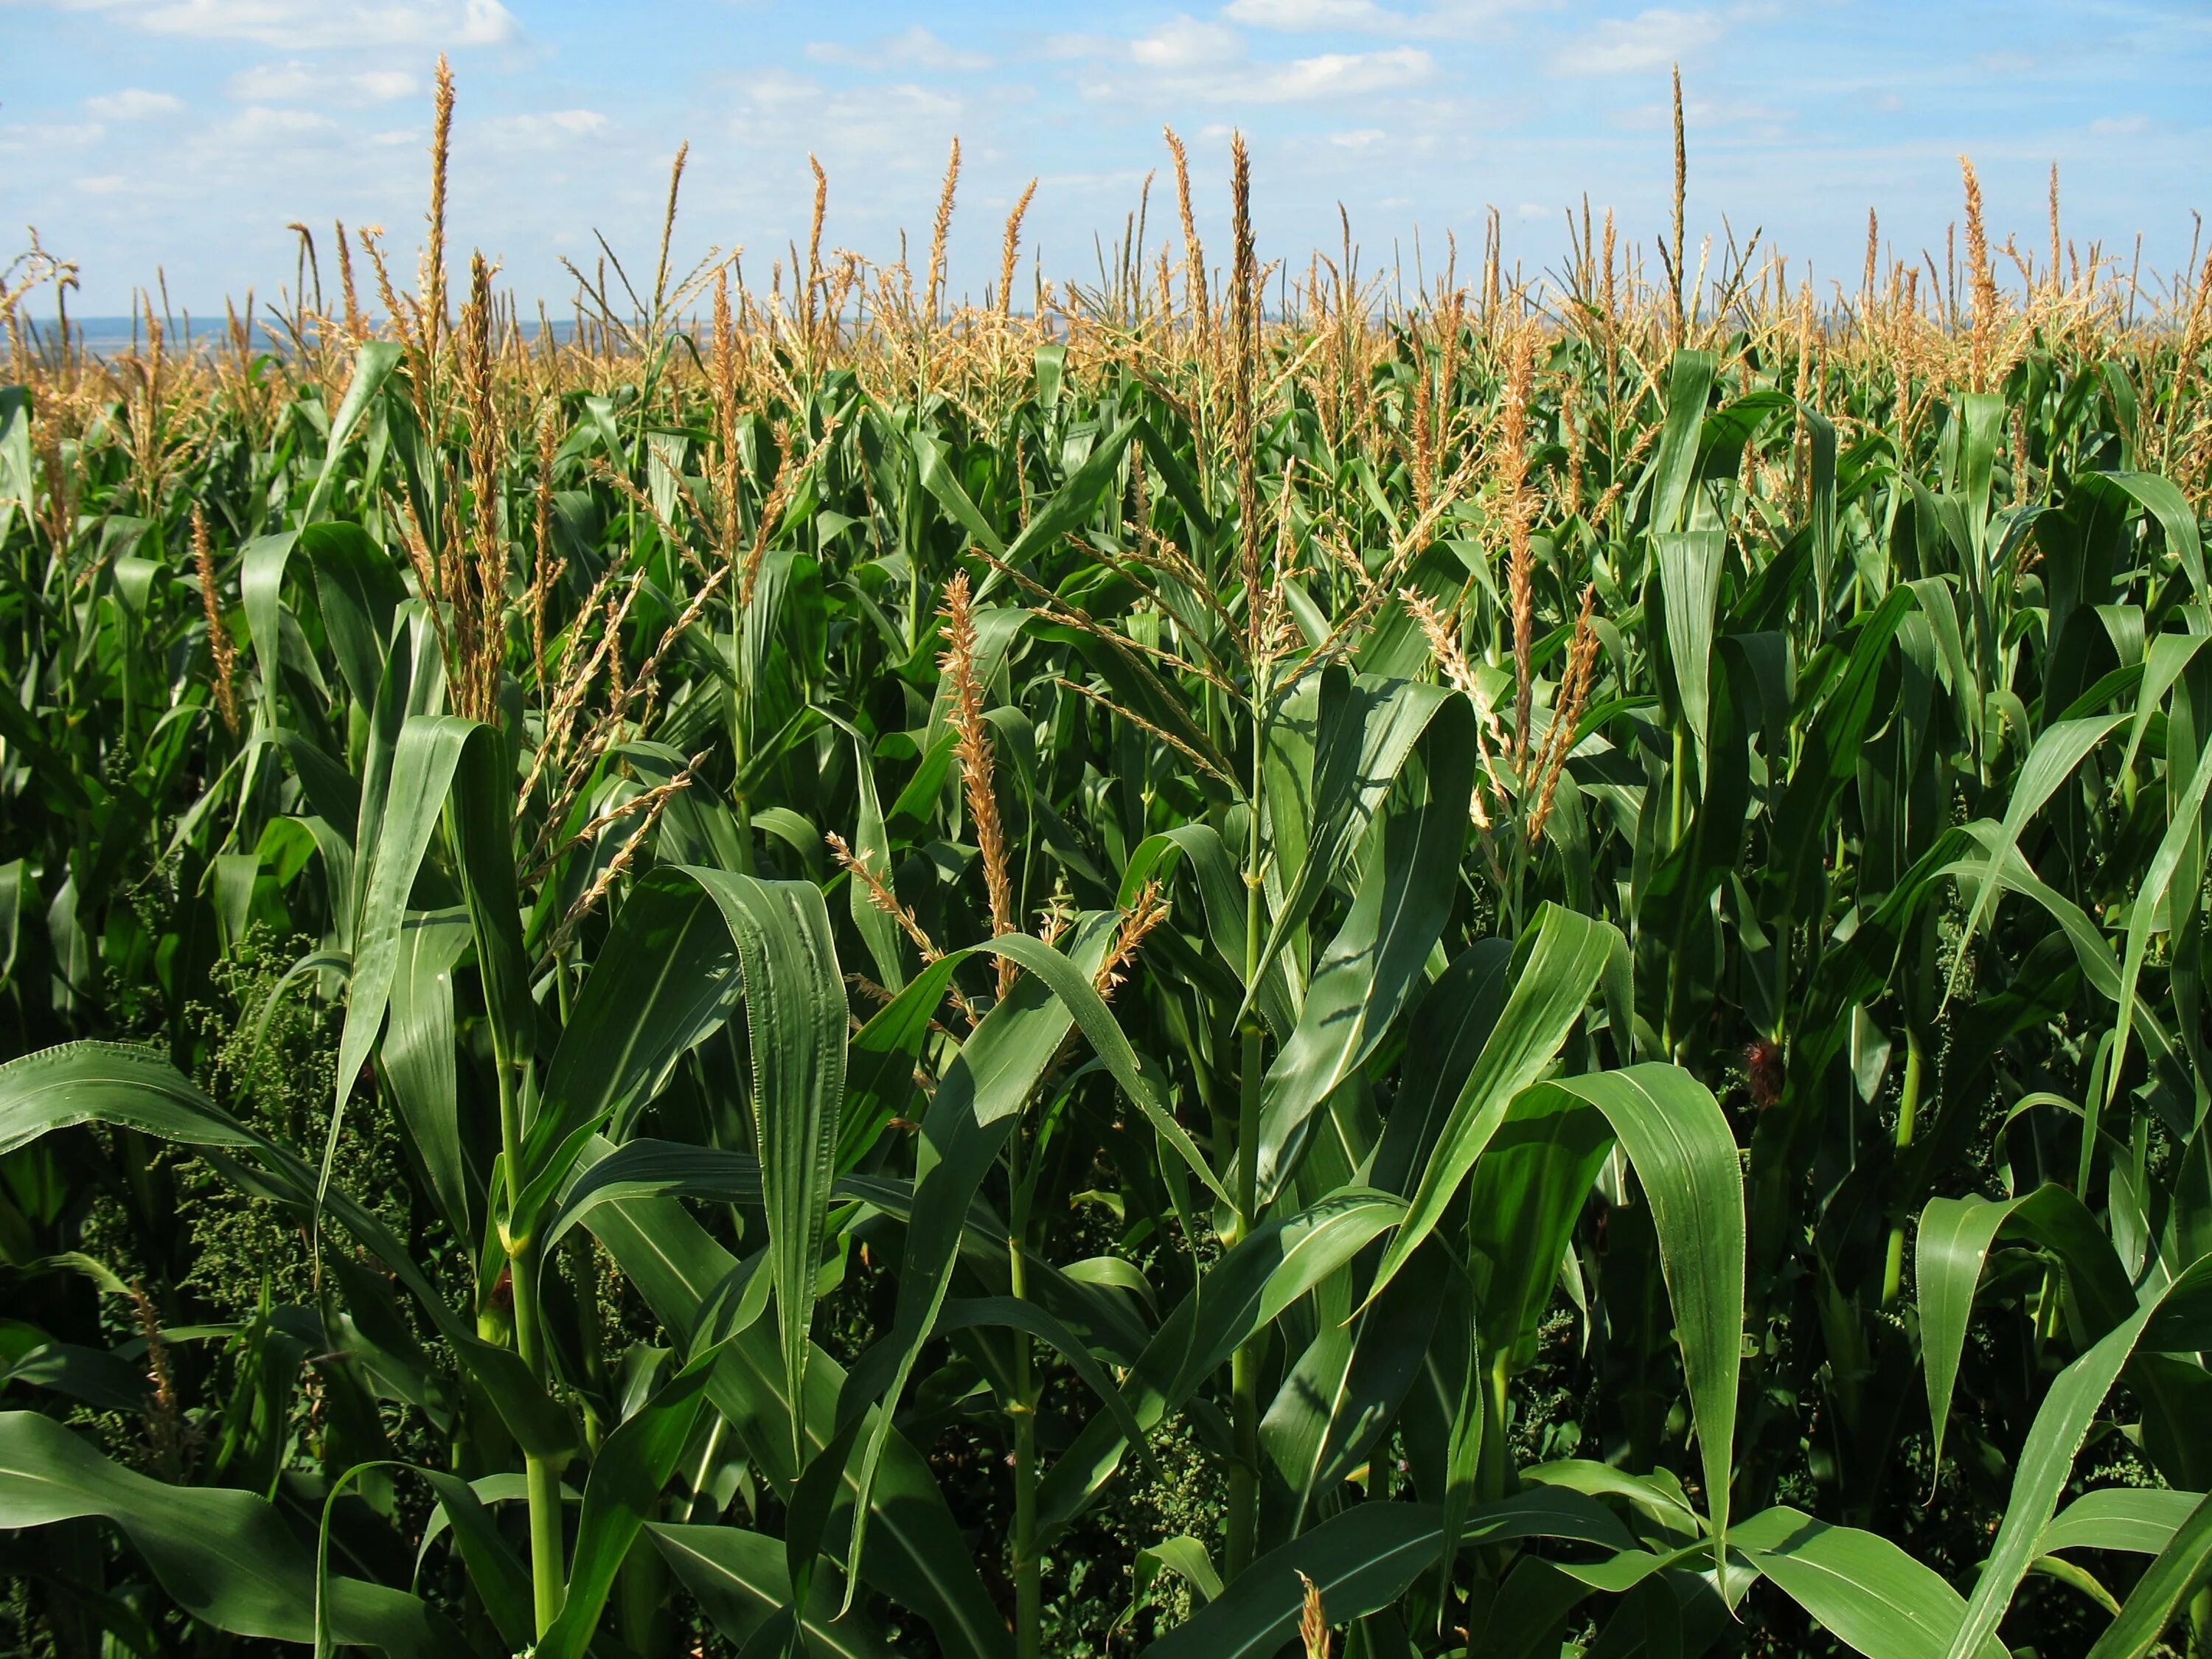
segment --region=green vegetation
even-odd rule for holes
[[[1541,307],[1498,258],[1389,305],[1346,254],[1295,279],[1255,252],[1239,149],[1233,249],[1209,279],[1184,191],[1182,237],[1014,308],[1019,210],[988,302],[946,311],[951,177],[926,277],[806,254],[759,295],[725,265],[588,283],[577,338],[525,333],[483,264],[445,294],[442,118],[424,281],[400,295],[371,239],[272,313],[289,349],[180,352],[150,307],[138,351],[103,364],[30,324],[46,265],[18,265],[0,427],[0,1643],[36,1655],[237,1653],[282,1642],[434,1654],[1363,1655],[2136,1655],[2212,1645],[2212,1027],[2207,1020],[2212,611],[2199,520],[2212,483],[2212,269],[2160,296],[2092,255],[1995,276],[1972,182],[1955,294],[1878,262],[1832,307],[1745,259],[1688,282],[1679,229],[1656,286],[1589,220]]]

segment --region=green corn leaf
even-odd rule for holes
[[[1516,1094],[1533,1083],[1555,1056],[1624,941],[1609,925],[1547,904],[1533,925],[1528,955],[1505,1006],[1457,1097],[1417,1184],[1403,1224],[1394,1237],[1368,1294],[1371,1301],[1433,1229],[1499,1126]]]
[[[0,386],[0,540],[5,540],[19,508],[28,516],[36,496],[30,435],[33,401],[28,387],[19,386]]]
[[[269,1503],[252,1494],[226,1488],[170,1486],[107,1461],[63,1425],[33,1412],[0,1412],[0,1527],[21,1530],[82,1518],[103,1518],[127,1534],[165,1589],[194,1618],[233,1634],[304,1644],[315,1640],[315,1571],[313,1553],[295,1536]],[[458,1655],[465,1651],[457,1631],[416,1596],[355,1577],[331,1578],[325,1607],[330,1626],[340,1641],[377,1646],[392,1656]]]
[[[740,958],[753,1066],[753,1116],[769,1237],[774,1288],[788,1395],[803,1399],[823,1228],[828,1207],[845,1080],[847,1004],[825,906],[819,890],[807,883],[773,883],[694,867],[686,872],[718,906]],[[804,1429],[793,1420],[794,1449]]]
[[[513,1352],[483,1341],[456,1316],[413,1258],[384,1224],[279,1144],[231,1119],[157,1054],[114,1044],[76,1042],[0,1065],[0,1151],[27,1145],[54,1129],[94,1121],[124,1124],[161,1139],[213,1148],[235,1147],[252,1152],[270,1183],[265,1189],[294,1206],[303,1223],[323,1212],[336,1218],[371,1255],[407,1287],[464,1364],[483,1382],[504,1422],[520,1443],[547,1455],[564,1454],[575,1444],[574,1426]]]
[[[1650,466],[1649,526],[1656,533],[1684,529],[1703,434],[1706,410],[1718,362],[1712,352],[1680,349],[1673,356],[1667,386],[1667,411],[1657,450]]]
[[[557,1620],[536,1644],[535,1653],[545,1659],[574,1659],[586,1651],[616,1575],[640,1529],[659,1507],[660,1498],[697,1420],[714,1358],[711,1351],[694,1358],[611,1434],[595,1457],[585,1491],[565,1595]]]
[[[1139,1071],[1133,1049],[1091,980],[1064,956],[1038,940],[1022,934],[1007,934],[977,947],[978,951],[1003,956],[1043,979],[1131,1103],[1138,1107],[1164,1142],[1178,1154],[1183,1163],[1224,1202],[1231,1202],[1227,1192],[1189,1135],[1176,1120],[1156,1085]]]
[[[353,369],[336,416],[332,418],[324,459],[301,518],[304,524],[313,524],[327,501],[336,481],[337,465],[345,443],[360,424],[377,395],[402,360],[403,349],[398,342],[370,339],[357,345]]]
[[[1522,1482],[1559,1486],[1595,1496],[1615,1496],[1625,1499],[1658,1524],[1670,1531],[1696,1535],[1708,1531],[1705,1520],[1691,1508],[1679,1482],[1665,1471],[1649,1476],[1634,1474],[1609,1465],[1585,1460],[1563,1459],[1528,1467],[1519,1472]]]
[[[1094,513],[1103,492],[1120,476],[1124,452],[1141,428],[1141,419],[1133,416],[1121,422],[1095,447],[1077,470],[1030,517],[1001,556],[1005,564],[1019,570],[1080,525]]]
[[[781,1540],[732,1527],[651,1523],[646,1532],[660,1554],[718,1632],[747,1652],[757,1633],[791,1606],[792,1589]],[[892,1659],[893,1650],[857,1609],[837,1614],[836,1591],[818,1583],[810,1593],[803,1627],[806,1652],[830,1659]]]
[[[1134,904],[1145,884],[1157,876],[1164,881],[1179,862],[1187,862],[1198,886],[1208,933],[1217,957],[1240,986],[1243,982],[1246,954],[1246,909],[1243,877],[1231,859],[1219,830],[1208,823],[1178,825],[1150,836],[1131,854],[1118,891],[1117,904],[1125,910]],[[1299,1017],[1279,958],[1265,969],[1255,1006],[1278,1035],[1287,1036]]]
[[[1415,682],[1357,678],[1340,670],[1328,670],[1322,676],[1320,725],[1314,752],[1312,798],[1321,807],[1295,878],[1290,881],[1259,954],[1263,979],[1290,934],[1306,921],[1322,894],[1364,840],[1407,761],[1419,744],[1425,752],[1462,754],[1472,743],[1472,711],[1467,699],[1455,692]],[[1249,1007],[1257,997],[1257,987],[1246,986],[1245,1004]],[[1435,749],[1425,742],[1435,723]],[[1431,772],[1449,769],[1431,760]]]
[[[536,1114],[528,1128],[521,1184],[533,1197],[516,1204],[520,1225],[546,1181],[563,1176],[559,1152],[579,1134],[614,1119],[618,1138],[626,1132],[622,1126],[657,1094],[681,1056],[720,1026],[735,1007],[743,981],[730,923],[708,886],[688,870],[665,866],[654,869],[631,890],[575,1003],[547,1072]]]
[[[885,1398],[885,1407],[859,1461],[858,1480],[861,1492],[870,1493],[891,1433],[888,1413],[897,1405],[921,1348],[945,1300],[969,1206],[1018,1121],[1016,1115],[1056,1054],[1073,1024],[1073,1015],[1035,973],[1020,981],[980,1022],[941,1080],[921,1128],[932,1159],[917,1182],[907,1236],[891,1341],[899,1356]],[[1079,924],[1071,946],[1079,964],[1096,967],[1111,942],[1107,919],[1096,916]],[[860,1577],[868,1519],[855,1524],[848,1583]],[[949,958],[915,981],[921,988],[935,977],[939,995],[953,969]]]
[[[931,1330],[933,1335],[944,1335],[963,1328],[997,1328],[1015,1330],[1047,1343],[1056,1351],[1102,1403],[1124,1434],[1151,1461],[1149,1449],[1144,1446],[1143,1431],[1120,1392],[1081,1339],[1042,1306],[1011,1296],[948,1299]]]
[[[299,532],[297,547],[308,556],[315,576],[318,604],[339,673],[357,705],[365,710],[374,706],[382,680],[395,617],[408,595],[392,559],[358,525],[327,521],[309,524]]]
[[[423,1165],[442,1217],[458,1237],[475,1237],[482,1196],[462,1150],[456,1062],[453,972],[471,934],[466,912],[458,908],[410,915],[404,921],[391,996],[388,1024],[376,1055],[394,1106]]]
[[[599,1205],[642,1197],[689,1197],[734,1204],[759,1204],[763,1191],[759,1163],[753,1154],[648,1139],[629,1140],[585,1168],[566,1188],[545,1231],[544,1246],[549,1250],[574,1226],[584,1221]]]
[[[2212,1576],[2212,1499],[2199,1499],[2181,1521],[2131,1591],[2117,1616],[2090,1650],[2090,1659],[2141,1659],[2153,1650],[2197,1589]]]
[[[2091,1346],[2061,1372],[2039,1405],[2023,1445],[2006,1510],[1945,1659],[1965,1659],[1978,1652],[2002,1618],[2032,1560],[2096,1413],[2139,1345],[2150,1352],[2195,1352],[2212,1339],[2212,1257],[2195,1264],[2154,1300],[2146,1302]]]
[[[1993,872],[2010,858],[2028,822],[2076,770],[2093,748],[2129,717],[2123,715],[2106,715],[2061,722],[2041,733],[2023,765],[2008,802],[2000,838],[1990,854]],[[1984,882],[1967,921],[1946,990],[1946,1000],[1955,992],[1961,966],[1967,959],[1967,948],[1986,919],[1999,890],[1996,882]]]
[[[1273,1215],[1224,1255],[1162,1322],[1131,1368],[1121,1390],[1137,1423],[1148,1432],[1203,1386],[1243,1342],[1351,1261],[1404,1214],[1403,1201],[1390,1194],[1356,1188],[1334,1193],[1292,1216]],[[1094,1417],[1044,1479],[1037,1507],[1048,1531],[1066,1526],[1095,1498],[1128,1448],[1116,1419]]]
[[[1333,1622],[1342,1622],[1395,1602],[1413,1579],[1433,1561],[1440,1541],[1436,1514],[1424,1505],[1366,1502],[1357,1505],[1258,1560],[1190,1620],[1145,1650],[1152,1659],[1271,1659],[1297,1632],[1305,1594],[1301,1572],[1319,1589]]]
[[[2208,792],[2212,790],[2212,744],[2207,744],[2197,757],[2185,784],[2172,804],[2168,826],[2142,875],[2130,910],[2112,1051],[2106,1071],[2106,1109],[2118,1097],[2128,1042],[2136,1013],[2136,987],[2148,951],[2149,939],[2172,891],[2193,895],[2202,880],[2206,848],[2200,820]]]
[[[1415,1183],[1509,1000],[1507,978],[1515,954],[1512,940],[1492,938],[1480,940],[1461,953],[1430,984],[1407,1018],[1407,1051],[1396,1098],[1375,1157],[1371,1183],[1388,1191],[1407,1192]]]
[[[1710,719],[1709,685],[1725,536],[1718,528],[1662,532],[1655,538],[1657,571],[1664,601],[1666,659],[1671,672],[1674,703],[1694,740],[1701,763],[1705,751]]]
[[[1478,1305],[1477,1341],[1481,1347],[1519,1371],[1534,1361],[1536,1329],[1551,1302],[1571,1231],[1613,1143],[1604,1120],[1576,1095],[1539,1085],[1517,1097],[1474,1168],[1467,1206],[1466,1261]]]
[[[854,744],[859,812],[852,852],[888,889],[893,880],[890,844],[875,781],[872,755],[866,739],[855,732]],[[884,985],[896,992],[906,983],[902,941],[897,923],[873,902],[865,883],[848,880],[848,905],[853,924],[866,945]]]
[[[873,1547],[861,1558],[865,1582],[917,1611],[951,1651],[972,1651],[990,1659],[1010,1653],[1011,1645],[928,1467],[894,1426],[885,1430],[880,1462],[865,1494],[856,1469],[848,1465],[840,1478],[847,1503],[865,1503]],[[787,1492],[803,1467],[829,1444],[845,1373],[817,1348],[807,1366],[803,1409],[794,1413],[776,1342],[761,1322],[740,1330],[724,1350],[708,1381],[708,1398],[730,1422],[764,1479]],[[690,1343],[718,1287],[728,1283],[738,1263],[672,1199],[611,1200],[592,1211],[591,1230],[615,1258],[662,1324]],[[805,1449],[804,1459],[793,1460],[794,1418]],[[770,1540],[779,1568],[784,1561],[783,1544]],[[878,1413],[863,1419],[863,1432],[874,1431]]]
[[[1202,1600],[1208,1602],[1221,1594],[1223,1584],[1205,1545],[1189,1535],[1178,1535],[1138,1551],[1132,1562],[1132,1601],[1117,1622],[1117,1628],[1126,1627],[1136,1616],[1149,1589],[1166,1574],[1171,1571],[1190,1584]]]
[[[1295,1534],[1320,1499],[1352,1475],[1388,1434],[1429,1350],[1447,1282],[1441,1252],[1420,1255],[1378,1302],[1358,1316],[1352,1327],[1324,1326],[1308,1355],[1330,1344],[1334,1349],[1310,1378],[1295,1374],[1286,1381],[1261,1424],[1261,1441],[1294,1495],[1287,1530]]]
[[[1357,1504],[1258,1560],[1194,1617],[1145,1650],[1158,1659],[1271,1659],[1297,1632],[1304,1600],[1302,1573],[1319,1589],[1332,1622],[1346,1622],[1395,1603],[1414,1578],[1435,1561],[1443,1542],[1440,1511],[1426,1504],[1372,1501]],[[1626,1530],[1601,1506],[1576,1492],[1529,1492],[1476,1511],[1468,1518],[1468,1543],[1505,1543],[1540,1538],[1569,1539],[1656,1562],[1661,1559],[1635,1547]]]
[[[2058,1513],[2045,1528],[2037,1546],[2038,1556],[2070,1548],[2110,1549],[2155,1556],[2164,1551],[2203,1504],[2203,1494],[2152,1488],[2114,1487],[2087,1492]]]
[[[1710,1091],[1679,1066],[1645,1064],[1562,1080],[1547,1086],[1583,1101],[1601,1110],[1626,1151],[1651,1212],[1698,1436],[1717,1562],[1726,1545],[1743,1322],[1746,1223],[1742,1182],[1734,1133]]]
[[[1923,1367],[1933,1431],[1931,1462],[1940,1467],[1950,1401],[1971,1317],[1976,1290],[1989,1248],[2014,1206],[2010,1202],[1937,1197],[1929,1200],[1921,1214],[1916,1235],[1914,1273],[1922,1339]]]
[[[1856,1528],[1828,1525],[1788,1508],[1765,1510],[1739,1528],[1736,1540],[1755,1566],[1838,1639],[1869,1659],[1940,1659],[1960,1618],[1965,1601],[1940,1576],[1886,1539]],[[1972,1650],[1980,1659],[2004,1659],[2002,1645],[1989,1637]]]
[[[89,1041],[61,1045],[0,1063],[0,1156],[15,1151],[58,1129],[98,1122],[123,1125],[169,1140],[203,1146],[253,1147],[258,1139],[228,1117],[163,1055],[150,1048]]]
[[[408,899],[467,748],[472,741],[490,741],[485,728],[453,716],[424,715],[410,719],[401,729],[393,755],[389,805],[366,852],[368,867],[366,894],[353,946],[354,963],[333,1095],[341,1109],[380,1033],[398,969]],[[338,1130],[334,1115],[333,1141]]]
[[[1295,1164],[1308,1121],[1317,1108],[1379,1048],[1418,984],[1449,917],[1470,823],[1465,805],[1475,782],[1472,718],[1464,698],[1431,723],[1435,740],[1424,748],[1432,763],[1425,803],[1385,817],[1370,837],[1369,852],[1346,921],[1320,957],[1294,1028],[1268,1069],[1264,1085],[1258,1176],[1261,1202],[1272,1201]]]
[[[2105,491],[2120,495],[2152,514],[2164,534],[2168,552],[2177,558],[2190,581],[2200,605],[2212,605],[2212,584],[2209,584],[2197,514],[2173,481],[2156,474],[2136,471],[2091,473],[2081,483],[2086,492]],[[2202,621],[2191,621],[2191,632],[2205,632]]]
[[[438,1499],[416,1553],[416,1575],[440,1532],[450,1528],[457,1541],[472,1586],[504,1640],[519,1650],[535,1636],[531,1585],[527,1571],[501,1534],[486,1503],[496,1488],[515,1501],[525,1497],[525,1480],[520,1476],[486,1476],[473,1483],[445,1471],[417,1468],[415,1472],[430,1485]]]
[[[943,443],[932,434],[918,429],[910,434],[911,446],[917,460],[920,481],[964,532],[992,553],[1003,558],[1006,550],[1006,544],[962,485],[949,460]]]
[[[289,557],[297,542],[297,532],[287,532],[252,538],[242,550],[240,569],[240,598],[246,617],[262,690],[261,705],[265,723],[276,726],[282,631],[282,588]]]

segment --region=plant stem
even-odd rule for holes
[[[1259,1497],[1259,1364],[1262,1333],[1255,1333],[1237,1346],[1231,1358],[1233,1460],[1229,1473],[1229,1522],[1224,1566],[1224,1577],[1233,1581],[1252,1560],[1256,1541]],[[1237,1202],[1240,1237],[1249,1237],[1256,1207],[1257,1149],[1261,1099],[1260,1038],[1255,1022],[1249,1018],[1243,1034],[1237,1179],[1235,1191]]]
[[[557,1617],[565,1594],[559,1463],[554,1459],[531,1452],[526,1455],[533,1608],[537,1633],[543,1637]],[[541,1382],[544,1376],[543,1341],[538,1309],[538,1255],[533,1244],[526,1244],[510,1254],[510,1274],[516,1316],[514,1325],[517,1351]]]
[[[738,873],[751,875],[754,866],[750,797],[744,775],[749,749],[750,698],[747,693],[745,665],[744,622],[742,610],[735,612],[734,653],[737,682],[733,695],[730,730],[732,752],[732,802],[736,822]]]
[[[1907,1053],[1895,1139],[1895,1147],[1901,1152],[1912,1144],[1916,1115],[1923,1084],[1924,1053],[1917,1025],[1907,1019]],[[1901,1212],[1893,1218],[1887,1241],[1882,1288],[1882,1304],[1887,1306],[1896,1302],[1901,1288],[1905,1236],[1905,1218]]]
[[[1014,1464],[1015,1509],[1012,1563],[1016,1592],[1015,1638],[1017,1659],[1040,1659],[1042,1620],[1041,1559],[1036,1546],[1037,1468],[1036,1449],[1036,1394],[1031,1345],[1026,1334],[1014,1333],[1014,1398],[1010,1409],[1015,1434]],[[1025,1239],[1030,1198],[1024,1176],[1021,1130],[1017,1129],[1010,1142],[1011,1194],[1009,1240],[1010,1290],[1015,1301],[1026,1299]]]
[[[559,1462],[539,1454],[526,1453],[526,1482],[534,1622],[538,1635],[544,1636],[557,1617],[565,1593]],[[516,1351],[541,1385],[547,1376],[538,1293],[539,1255],[535,1240],[512,1237],[501,1227],[502,1243],[507,1254]],[[520,1103],[516,1085],[519,1066],[502,1053],[495,1054],[502,1146],[509,1174],[521,1168]]]
[[[1229,1513],[1224,1574],[1232,1581],[1252,1559],[1256,1541],[1259,1502],[1259,1364],[1264,1333],[1255,1333],[1237,1346],[1232,1357],[1232,1420],[1234,1457],[1229,1474]],[[1255,1008],[1247,1011],[1241,1030],[1239,1110],[1235,1194],[1239,1240],[1251,1236],[1258,1209],[1258,1159],[1263,1091],[1261,1060],[1262,1027]],[[1261,969],[1261,931],[1266,921],[1262,867],[1261,801],[1266,732],[1255,697],[1253,722],[1254,745],[1245,876],[1247,896],[1244,981],[1248,1000],[1255,1000]]]
[[[1680,844],[1685,828],[1688,765],[1688,731],[1686,724],[1678,721],[1674,729],[1670,784],[1669,850]]]

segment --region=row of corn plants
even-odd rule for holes
[[[1241,1655],[2149,1654],[2212,1645],[2212,1063],[2205,997],[2212,613],[2199,517],[2212,482],[2212,269],[2160,295],[2060,244],[1999,283],[1968,171],[1966,258],[1946,290],[1881,258],[1831,304],[1746,255],[1686,283],[1680,233],[1645,267],[1585,214],[1567,267],[1533,289],[1500,258],[1398,300],[1341,255],[1262,265],[1237,147],[1228,257],[1209,265],[1172,134],[1181,234],[1014,303],[1021,209],[986,304],[943,294],[957,150],[926,275],[821,254],[821,228],[758,295],[730,261],[582,274],[574,331],[526,330],[481,258],[447,292],[442,79],[428,247],[404,292],[378,237],[336,230],[337,304],[308,261],[264,326],[188,342],[149,304],[136,351],[94,361],[33,308],[69,271],[40,253],[9,273],[0,458],[0,1533],[18,1650],[62,1655],[250,1652],[263,1642],[440,1654]]]

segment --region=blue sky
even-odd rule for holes
[[[1981,169],[1994,233],[2045,249],[2047,169],[2060,163],[2067,234],[2129,255],[2142,231],[2147,273],[2187,258],[2193,209],[2212,211],[2212,7],[2199,2],[1679,0],[1662,7],[1492,0],[1187,0],[1182,4],[877,4],[678,0],[0,0],[0,258],[23,244],[26,224],[83,270],[78,312],[115,313],[162,267],[173,300],[204,313],[255,283],[265,295],[294,270],[287,222],[330,222],[381,223],[403,249],[421,235],[430,64],[446,50],[459,76],[451,236],[495,256],[521,295],[565,302],[562,254],[586,263],[596,228],[634,264],[650,266],[670,154],[690,139],[678,253],[740,243],[750,278],[807,228],[812,151],[830,176],[827,244],[887,260],[908,227],[921,264],[947,143],[960,134],[965,162],[952,247],[952,286],[978,293],[995,275],[1000,222],[1030,176],[1040,179],[1027,237],[1051,276],[1093,275],[1092,233],[1114,236],[1155,168],[1152,242],[1173,223],[1164,121],[1190,143],[1210,253],[1224,255],[1228,131],[1249,135],[1262,258],[1336,246],[1341,201],[1370,269],[1420,244],[1431,267],[1453,229],[1471,267],[1488,206],[1500,210],[1510,252],[1533,275],[1564,254],[1563,205],[1586,192],[1642,242],[1664,225],[1669,183],[1668,66],[1682,63],[1689,114],[1691,237],[1753,230],[1820,276],[1856,283],[1870,204],[1899,254],[1936,249],[1958,211],[1960,152]]]

